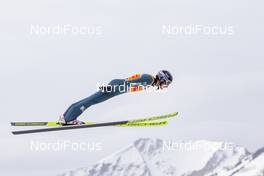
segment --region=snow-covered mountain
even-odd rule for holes
[[[248,160],[246,160],[238,165],[234,170],[232,174],[234,176],[264,176],[264,148],[263,148],[252,154]]]
[[[243,147],[235,145],[231,143],[204,141],[193,141],[183,142],[163,141],[159,139],[152,139],[147,138],[136,140],[134,143],[113,154],[93,165],[87,167],[74,170],[60,175],[61,176],[264,176],[264,148],[259,150],[255,153],[252,154]]]

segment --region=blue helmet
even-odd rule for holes
[[[168,86],[173,80],[173,76],[171,75],[169,71],[165,70],[162,70],[158,72],[156,76],[159,80],[161,84],[164,84]]]

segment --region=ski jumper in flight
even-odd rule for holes
[[[156,76],[153,76],[149,74],[137,74],[132,76],[125,79],[114,79],[109,83],[105,86],[101,86],[99,91],[86,98],[75,103],[70,106],[59,119],[59,123],[67,125],[68,124],[69,124],[75,125],[84,123],[76,119],[87,109],[87,108],[91,106],[105,101],[113,97],[129,92],[141,91],[149,87],[157,87],[157,89],[160,89],[167,88],[174,78],[172,76],[168,71],[164,70],[158,72]]]

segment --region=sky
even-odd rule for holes
[[[264,15],[262,8],[264,2],[244,0],[202,1],[188,0],[183,1],[157,0],[136,1],[100,0],[95,2],[82,0],[72,1],[31,0],[21,1],[12,0],[1,4],[0,10],[1,32],[0,72],[1,88],[0,94],[1,111],[1,155],[0,160],[1,172],[6,175],[55,175],[76,168],[89,165],[116,151],[141,137],[148,137],[177,140],[208,140],[233,142],[254,151],[264,146],[263,122],[264,84],[263,37],[262,33],[264,26],[261,22]],[[166,92],[158,94],[134,93],[120,96],[88,109],[79,119],[86,121],[102,121],[125,120],[137,117],[144,117],[179,111],[179,118],[173,119],[167,127],[147,128],[104,128],[14,136],[9,131],[16,129],[10,127],[9,122],[14,121],[56,121],[69,105],[94,93],[97,83],[106,83],[115,78],[125,78],[136,73],[156,74],[161,69],[169,70],[174,75],[174,82]],[[32,151],[29,145],[33,142],[51,143],[62,141],[100,143],[102,150],[84,152],[66,151]],[[221,29],[232,28],[232,34],[221,34],[217,35],[201,33],[195,34],[170,34],[163,31],[164,26],[182,27],[191,25],[214,26]],[[76,27],[85,26],[92,30],[96,30],[96,34],[36,34],[31,31],[32,26],[50,27],[68,25]]]

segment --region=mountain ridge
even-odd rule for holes
[[[166,141],[160,139],[140,138],[129,145],[94,164],[87,167],[70,171],[59,175],[62,176],[217,176],[264,176],[264,147],[254,153],[250,153],[245,147],[239,146],[232,143],[208,141],[204,140],[189,142],[183,142],[181,143],[183,147],[189,146],[188,150],[175,147],[173,151],[163,146]],[[189,148],[192,144],[195,148]],[[246,175],[254,173],[258,175]]]

